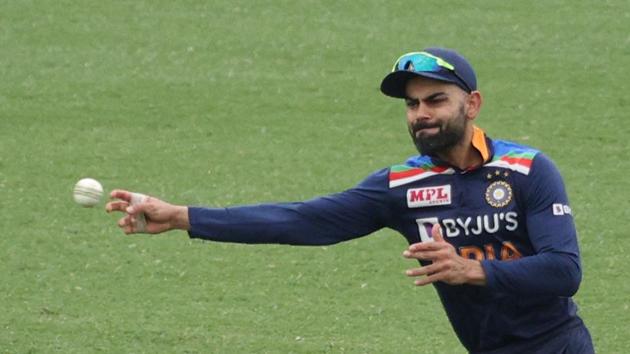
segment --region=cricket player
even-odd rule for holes
[[[592,341],[572,299],[581,281],[580,256],[572,212],[561,176],[552,161],[538,150],[508,141],[491,139],[474,123],[483,103],[474,70],[466,59],[455,51],[443,48],[429,48],[402,55],[380,85],[383,94],[404,100],[409,133],[420,154],[403,163],[376,171],[352,189],[302,202],[252,205],[226,208],[210,208],[173,205],[150,196],[141,203],[131,203],[134,193],[117,189],[110,194],[115,200],[107,204],[106,210],[125,212],[118,224],[126,234],[139,232],[158,233],[174,229],[186,230],[190,237],[223,242],[292,244],[297,245],[329,245],[357,238],[387,227],[397,231],[406,238],[410,246],[403,253],[404,257],[419,260],[419,266],[406,272],[420,286],[431,284],[435,287],[456,334],[465,348],[472,353],[594,353]]]

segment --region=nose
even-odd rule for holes
[[[418,121],[419,122],[423,122],[428,121],[432,119],[432,113],[430,109],[424,104],[420,104],[412,109],[408,109],[407,114],[407,118],[410,123]]]

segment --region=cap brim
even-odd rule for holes
[[[415,77],[423,77],[445,82],[457,84],[457,81],[446,77],[440,73],[425,72],[403,71],[398,71],[392,72],[385,77],[382,82],[380,88],[383,93],[388,96],[398,98],[406,98],[406,86],[409,80]]]

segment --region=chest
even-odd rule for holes
[[[436,176],[399,187],[395,194],[399,225],[397,226],[410,243],[430,241],[432,226],[437,223],[441,225],[444,237],[450,243],[463,255],[473,258],[502,258],[529,253],[531,249],[526,232],[524,177],[507,170],[499,168],[482,168],[476,171],[468,173]]]

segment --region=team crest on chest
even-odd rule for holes
[[[510,184],[505,181],[501,180],[491,183],[487,188],[485,194],[485,198],[488,204],[496,208],[501,208],[507,206],[511,201],[513,196],[513,192]]]

